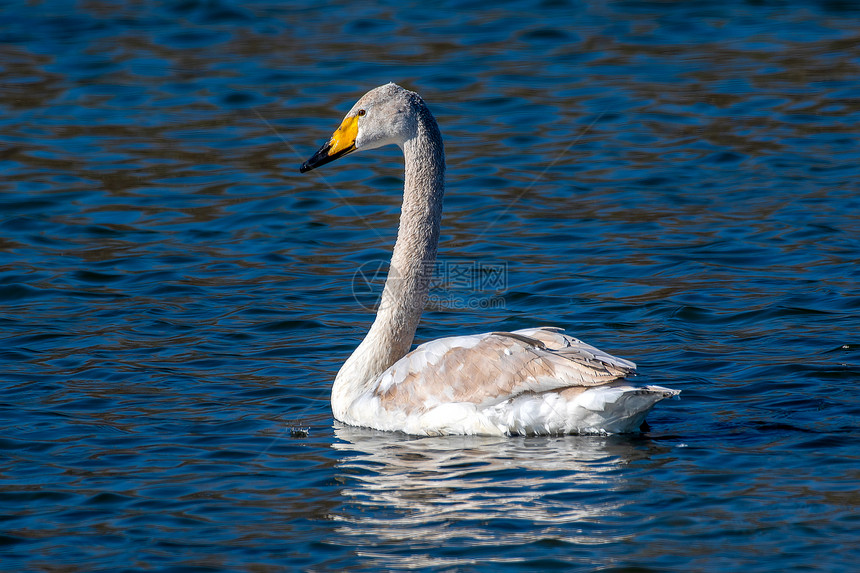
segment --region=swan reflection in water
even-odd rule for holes
[[[330,517],[342,524],[337,530],[361,557],[372,559],[381,567],[461,566],[481,562],[506,562],[504,547],[520,546],[541,541],[591,546],[623,540],[618,518],[631,486],[624,477],[623,466],[669,449],[642,437],[609,436],[507,437],[467,436],[419,437],[336,424],[334,448],[341,452],[337,475],[342,482],[344,505]]]

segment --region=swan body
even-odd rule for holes
[[[428,342],[410,350],[426,299],[438,245],[444,190],[445,153],[437,123],[419,95],[391,83],[369,91],[350,110],[329,141],[300,167],[303,173],[355,151],[394,144],[402,148],[405,161],[404,193],[399,229],[377,315],[367,335],[337,373],[332,389],[331,403],[334,417],[347,424],[421,435],[470,434],[491,435],[581,433],[624,433],[638,430],[652,406],[664,398],[675,396],[680,392],[658,386],[633,386],[623,380],[637,368],[634,363],[609,355],[553,327],[449,337]]]

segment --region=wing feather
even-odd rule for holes
[[[511,332],[493,332],[479,335],[451,337],[435,340],[419,346],[385,371],[379,378],[376,393],[385,406],[410,411],[426,410],[443,402],[463,402],[485,407],[493,405],[527,392],[540,393],[576,387],[589,387],[604,384],[624,377],[636,368],[633,363],[607,354],[575,338],[562,334],[560,328],[545,327]]]

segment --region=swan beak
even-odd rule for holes
[[[346,117],[327,143],[322,146],[313,156],[302,164],[300,168],[300,173],[304,173],[337,159],[355,150],[355,141],[358,131],[358,114]]]

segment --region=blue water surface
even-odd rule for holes
[[[481,2],[54,1],[0,5],[0,538],[0,568],[10,571],[225,571],[428,570],[451,571],[849,571],[860,561],[860,265],[860,6],[852,2],[511,1]],[[297,167],[324,142],[359,95],[389,80],[420,92],[441,124],[449,164],[438,281],[416,339],[552,324],[639,365],[638,381],[681,389],[681,400],[658,404],[643,435],[491,438],[419,438],[343,426],[333,421],[328,401],[334,374],[365,334],[397,225],[403,166],[396,147],[355,155],[303,176]]]

